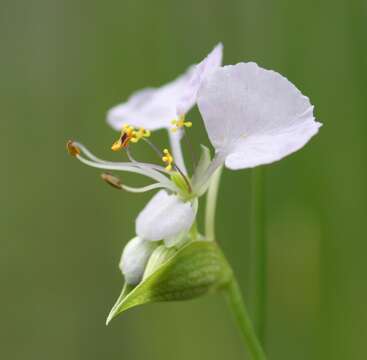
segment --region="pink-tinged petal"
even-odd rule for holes
[[[308,98],[283,76],[273,71],[263,69],[254,63],[241,63],[233,66],[226,66],[218,70],[204,80],[198,94],[198,105],[211,141],[217,152],[226,154],[225,163],[228,168],[237,169],[252,167],[277,161],[303,147],[318,131],[321,124],[315,121],[313,114],[313,108]]]

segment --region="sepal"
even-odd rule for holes
[[[209,181],[205,182],[207,183],[202,184],[202,179],[209,166],[211,162],[210,150],[205,146],[201,144],[201,155],[198,163],[196,167],[192,178],[192,182],[193,192],[199,197],[203,195],[206,191],[209,185]]]
[[[225,286],[232,279],[232,271],[220,249],[214,242],[204,241],[193,241],[180,249],[177,253],[170,257],[152,273],[148,276],[144,278],[140,284],[133,288],[125,285],[120,296],[111,311],[107,319],[107,324],[118,315],[130,308],[141,305],[151,303],[167,301],[176,301],[192,299],[206,294],[215,292]]]
[[[147,278],[157,270],[160,266],[177,253],[178,250],[174,247],[166,247],[166,246],[162,244],[154,250],[154,251],[150,257],[144,272],[143,279],[144,280]]]

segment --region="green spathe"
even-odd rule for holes
[[[227,285],[232,278],[232,271],[220,249],[214,242],[204,241],[193,241],[181,249],[138,285],[133,288],[125,285],[120,296],[111,311],[107,319],[107,324],[118,315],[130,308],[140,305],[157,302],[168,301],[175,301],[192,299],[206,294],[214,292]]]

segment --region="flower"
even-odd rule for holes
[[[124,124],[130,124],[136,127],[143,127],[150,130],[156,130],[162,128],[172,128],[172,121],[179,121],[196,104],[196,96],[201,83],[212,71],[221,66],[223,48],[222,44],[218,44],[209,54],[206,58],[196,65],[191,66],[185,73],[169,83],[158,88],[147,88],[133,93],[127,101],[110,109],[107,115],[107,122],[116,130],[120,130]],[[185,125],[179,122],[180,127]]]
[[[284,77],[276,72],[263,69],[256,64],[251,63],[242,63],[232,66],[225,66],[217,70],[204,80],[198,94],[198,106],[210,139],[216,151],[216,167],[224,161],[227,168],[234,169],[244,169],[274,162],[302,148],[318,131],[321,124],[315,121],[313,114],[313,107],[307,97],[303,95],[295,86]]]
[[[146,205],[136,218],[136,237],[127,244],[121,258],[120,267],[127,284],[136,285],[142,280],[149,260],[156,248],[167,250],[169,254],[188,242],[198,240],[201,236],[197,233],[195,221],[198,209],[198,198],[206,192],[211,181],[217,184],[219,169],[223,164],[230,169],[244,169],[274,162],[302,148],[318,131],[321,124],[315,120],[309,99],[284,77],[276,72],[264,69],[253,63],[240,63],[236,65],[220,67],[222,56],[222,45],[218,44],[202,62],[192,67],[184,74],[171,83],[157,89],[146,89],[134,94],[127,102],[110,110],[107,121],[116,129],[122,129],[119,137],[110,148],[114,151],[124,150],[129,161],[121,162],[106,161],[97,157],[81,144],[72,140],[67,143],[69,153],[85,164],[100,169],[133,172],[153,180],[152,184],[138,188],[125,185],[120,179],[109,173],[102,174],[102,179],[115,188],[137,193],[159,190]],[[180,141],[184,129],[192,126],[191,122],[186,121],[185,115],[197,103],[211,142],[215,150],[215,156],[211,158],[209,150],[203,146],[201,157],[191,177],[186,172]],[[143,140],[152,148],[164,165],[141,162],[132,157],[130,147]],[[171,133],[171,151],[166,147],[162,152],[150,139],[152,129],[169,128],[173,125],[177,135]]]

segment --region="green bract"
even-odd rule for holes
[[[175,301],[192,299],[218,290],[228,284],[232,277],[232,271],[220,249],[214,242],[202,241],[193,241],[181,249],[161,265],[138,285],[134,287],[125,284],[121,294],[116,303],[113,307],[107,319],[107,324],[118,315],[130,308],[140,305],[157,302],[168,301]]]

